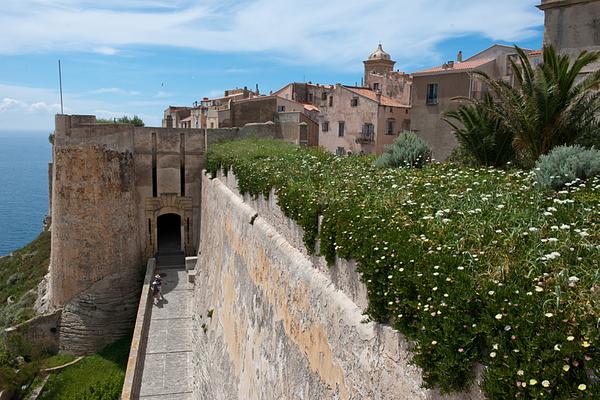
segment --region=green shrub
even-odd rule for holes
[[[458,145],[458,146],[454,148],[449,156],[446,160],[446,162],[455,164],[467,167],[476,167],[480,165],[479,161],[462,145]]]
[[[89,400],[119,400],[121,394],[123,377],[119,375],[113,375],[104,380],[99,381],[86,388],[79,393],[72,395],[63,396],[61,399],[68,400],[78,400],[82,399]]]
[[[600,150],[593,149],[586,149],[579,146],[560,146],[555,148],[547,155],[542,155],[536,164],[535,174],[537,183],[542,187],[551,188],[557,190],[571,183],[575,183],[577,180],[584,181],[593,176],[600,175]]]
[[[382,168],[390,167],[401,168],[420,168],[431,161],[431,150],[428,144],[421,138],[414,133],[410,132],[403,132],[394,140],[393,144],[386,146],[384,152],[375,162],[375,166]]]
[[[512,146],[513,135],[495,112],[489,111],[497,108],[490,94],[486,93],[482,102],[473,102],[469,104],[462,104],[455,110],[447,112],[443,119],[449,124],[462,147],[476,159],[479,165],[501,167],[514,159],[514,151]]]
[[[551,195],[534,185],[534,175],[523,171],[467,168],[449,164],[433,164],[420,169],[376,169],[368,157],[338,157],[316,150],[301,150],[275,144],[271,141],[243,140],[211,146],[208,170],[214,174],[219,167],[234,169],[242,192],[257,195],[275,188],[282,211],[305,229],[305,244],[320,240],[320,252],[330,263],[337,257],[356,260],[369,300],[366,312],[371,320],[388,323],[401,332],[413,343],[414,362],[422,368],[425,385],[447,391],[465,389],[473,380],[473,369],[478,363],[484,366],[482,388],[489,400],[514,398],[591,399],[600,398],[600,333],[597,324],[600,319],[600,299],[598,295],[598,271],[600,267],[600,176]],[[323,219],[318,231],[319,215]]]
[[[50,251],[50,232],[44,231],[35,240],[8,256],[0,258],[0,330],[15,325],[35,316],[33,307],[36,297],[37,287],[48,270]]]

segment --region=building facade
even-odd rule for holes
[[[304,103],[306,113],[319,123],[318,138],[319,145],[329,151],[340,155],[382,153],[386,144],[392,143],[399,133],[410,128],[410,95],[412,80],[409,75],[393,70],[395,63],[380,44],[364,62],[363,86],[349,86],[340,84],[330,85],[315,84],[311,82],[305,83],[290,83],[274,93],[275,96]]]
[[[544,45],[551,45],[561,54],[570,55],[574,60],[583,50],[592,51],[600,51],[600,0],[542,0],[539,8],[545,12],[544,37]],[[583,72],[586,74],[600,69],[600,61],[587,67]]]
[[[502,80],[512,85],[514,84],[514,77],[510,60],[516,60],[517,56],[515,48],[511,46],[495,45],[463,61],[461,52],[455,61],[449,61],[440,66],[413,73],[413,86],[411,104],[411,130],[427,141],[432,148],[434,158],[438,161],[444,161],[458,144],[450,126],[442,119],[445,113],[458,107],[460,103],[456,98],[461,97],[472,99],[481,99],[487,90],[485,84],[473,73],[477,71],[482,72],[494,79]],[[527,50],[534,64],[540,62],[540,52]]]
[[[385,146],[392,143],[399,133],[410,128],[410,106],[403,104],[398,100],[385,96],[368,88],[347,86],[336,84],[329,94],[329,100],[325,107],[320,108],[319,123],[319,145],[329,151],[339,155],[354,154],[381,154]]]

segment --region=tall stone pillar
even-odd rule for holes
[[[95,124],[95,118],[75,117],[58,115],[56,121],[52,194],[52,225],[51,232],[52,244],[50,274],[50,303],[52,307],[63,309],[59,335],[61,350],[73,353],[87,353],[96,351],[132,330],[138,299],[142,267],[137,220],[137,208],[135,194],[135,171],[132,150],[128,150],[129,132],[133,133],[133,127],[116,125],[104,127]]]

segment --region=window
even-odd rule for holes
[[[395,119],[391,118],[387,120],[387,124],[386,135],[394,135],[396,130],[396,123]]]
[[[358,97],[353,97],[351,100],[351,107],[357,107],[358,105]]]
[[[333,105],[333,96],[332,94],[329,98],[329,107],[332,107]]]
[[[329,123],[330,122],[326,121],[322,123],[322,131],[325,132],[329,131]]]
[[[338,136],[340,137],[344,137],[345,131],[345,121],[339,121],[338,126]]]
[[[411,120],[409,119],[405,119],[403,122],[403,130],[406,131],[410,131]]]
[[[362,139],[365,141],[374,141],[374,125],[371,123],[366,123],[363,125],[362,134]]]
[[[377,91],[380,90],[380,84],[378,83],[374,83],[373,86],[373,90]]]
[[[427,104],[430,105],[434,105],[438,103],[438,86],[437,82],[432,84],[428,84],[427,87]]]
[[[308,102],[311,103],[313,102],[313,95],[314,94],[310,93],[308,95]]]
[[[337,147],[336,151],[336,155],[341,156],[345,155],[346,153],[345,148],[343,147]]]
[[[277,111],[280,112],[285,112],[285,106],[283,105],[281,105],[277,107]]]
[[[329,95],[325,92],[323,92],[321,96],[321,100],[326,101],[328,96]]]

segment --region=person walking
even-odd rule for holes
[[[161,290],[162,290],[162,285],[163,281],[162,278],[158,272],[154,277],[151,286],[153,294],[153,297],[157,300],[162,300],[163,298]]]

